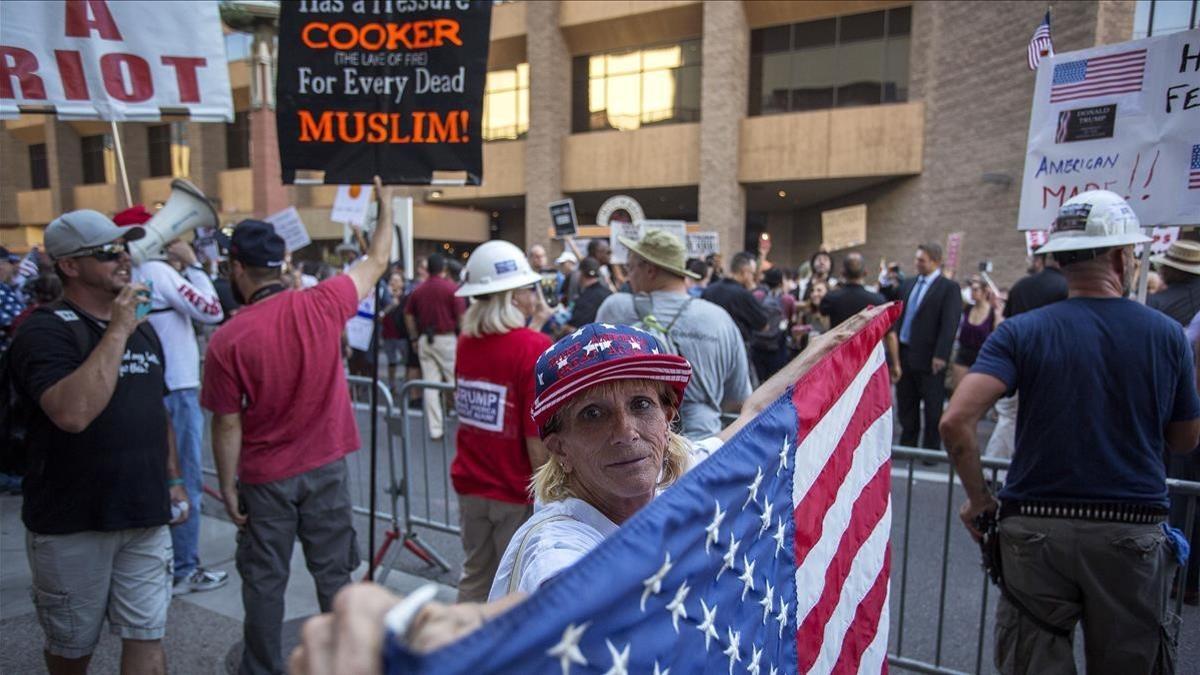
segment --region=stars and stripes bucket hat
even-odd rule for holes
[[[666,352],[662,344],[650,333],[632,326],[594,323],[585,325],[553,345],[538,358],[535,368],[535,396],[530,412],[541,436],[545,437],[544,428],[556,412],[578,394],[595,385],[618,380],[642,379],[666,382],[673,388],[680,400],[691,376],[691,366],[684,358]]]

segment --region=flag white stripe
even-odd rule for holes
[[[882,609],[876,634],[873,640],[864,653],[860,663],[858,672],[863,675],[879,675],[882,670],[883,663],[886,659],[890,627],[890,579],[887,593]],[[888,517],[890,521],[890,505]]]
[[[828,460],[855,411],[869,381],[884,362],[883,345],[877,345],[864,365],[838,400],[816,425],[793,454],[804,461],[797,461],[794,466],[792,502],[793,506],[798,505],[805,497]]]
[[[882,570],[890,535],[891,521],[890,502],[887,510],[854,559],[836,608],[826,624],[819,655],[813,666],[809,671],[810,675],[824,675],[832,671],[837,662],[847,630],[853,621],[858,606],[874,584]],[[887,624],[881,624],[877,631],[886,635],[888,628]]]
[[[797,627],[801,624],[820,599],[825,583],[825,576],[830,563],[837,553],[843,535],[850,523],[854,506],[863,490],[890,456],[890,445],[892,438],[892,415],[886,411],[867,429],[854,453],[851,469],[839,488],[834,503],[823,518],[821,535],[796,571],[796,605]],[[825,439],[825,445],[835,446],[845,430],[845,425]]]

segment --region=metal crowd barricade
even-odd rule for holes
[[[956,537],[954,531],[963,528],[957,517],[957,509],[965,497],[946,452],[893,446],[893,532],[899,517],[903,522],[903,532],[898,541],[893,537],[892,591],[891,596],[892,633],[888,659],[891,666],[915,672],[955,675],[966,672],[991,672],[991,659],[986,648],[990,643],[996,595],[981,567],[978,546],[964,533]],[[928,479],[938,478],[946,482],[945,501],[934,519],[918,516],[918,522],[940,530],[940,569],[935,578],[913,579],[926,570],[910,565],[910,547],[915,533],[913,529],[914,486],[921,474]],[[1196,521],[1200,492],[1200,483],[1168,479],[1168,488],[1171,496],[1187,498],[1184,532],[1190,532]],[[906,655],[905,633],[912,634],[913,624],[927,623],[934,617],[933,645],[921,645],[926,652],[932,647],[933,660],[916,659],[911,648]],[[969,565],[978,571],[978,594],[948,588],[952,557],[957,565]],[[1009,469],[1009,460],[983,457],[981,461],[987,479],[995,488],[1001,484],[1000,473]],[[1186,566],[1181,566],[1176,579],[1178,590],[1172,611],[1181,618],[1176,627],[1176,641],[1182,633],[1183,599],[1187,570]],[[925,606],[909,613],[910,586],[915,586],[914,601],[926,600],[935,592],[937,599],[936,615],[930,616]],[[962,662],[965,655],[974,665],[969,671],[949,667],[948,661]],[[928,547],[918,546],[917,550],[926,557],[918,563],[931,563]],[[957,655],[947,655],[948,645],[953,645]],[[896,506],[903,494],[902,515]],[[917,470],[917,462],[933,467]],[[969,644],[974,654],[963,654]]]
[[[390,500],[390,511],[377,508],[373,513],[369,508],[371,494],[369,437],[360,433],[364,444],[360,451],[346,456],[353,513],[368,518],[368,527],[374,527],[376,523],[385,523],[384,541],[371,555],[378,569],[376,579],[381,582],[386,578],[389,568],[380,564],[386,560],[391,542],[405,540],[400,525],[398,506],[402,492],[402,484],[397,465],[394,436],[389,430],[399,416],[392,395],[384,381],[376,382],[378,396],[377,423],[384,439],[381,449],[386,449],[386,473],[380,470],[373,487]],[[370,377],[347,375],[351,405],[356,418],[361,414],[370,414],[370,396],[372,381]],[[203,489],[207,495],[223,503],[221,493],[206,484]],[[202,473],[216,478],[217,473],[213,467],[205,466]],[[428,563],[432,561],[418,550],[409,549]]]
[[[421,411],[406,409],[411,391],[420,390],[423,396],[428,391],[454,392],[455,384],[424,380],[409,380],[399,387],[397,398],[403,402],[399,414],[390,418],[391,432],[401,438],[401,462],[404,479],[401,488],[404,516],[404,531],[398,534],[403,545],[431,565],[436,565],[447,572],[452,568],[444,557],[428,543],[420,539],[417,527],[430,530],[461,536],[456,495],[450,483],[450,465],[454,452],[453,442],[457,421],[452,401],[443,401],[443,436],[439,439],[432,439],[427,431],[423,409],[423,397]]]

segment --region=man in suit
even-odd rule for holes
[[[916,446],[920,437],[920,447],[937,450],[942,445],[938,428],[945,398],[945,372],[962,312],[962,302],[959,285],[941,275],[942,249],[937,243],[924,243],[919,246],[915,257],[916,275],[903,281],[895,297],[904,301],[904,310],[894,330],[898,333],[898,359],[902,372],[897,384],[896,395],[901,434],[900,445]],[[921,434],[921,404],[924,404],[924,430]]]

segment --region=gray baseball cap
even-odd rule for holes
[[[141,226],[119,227],[109,218],[97,211],[88,209],[83,209],[66,213],[57,218],[47,226],[44,236],[44,241],[48,255],[55,259],[63,258],[81,250],[105,245],[120,239],[131,241],[142,238],[146,232]]]

